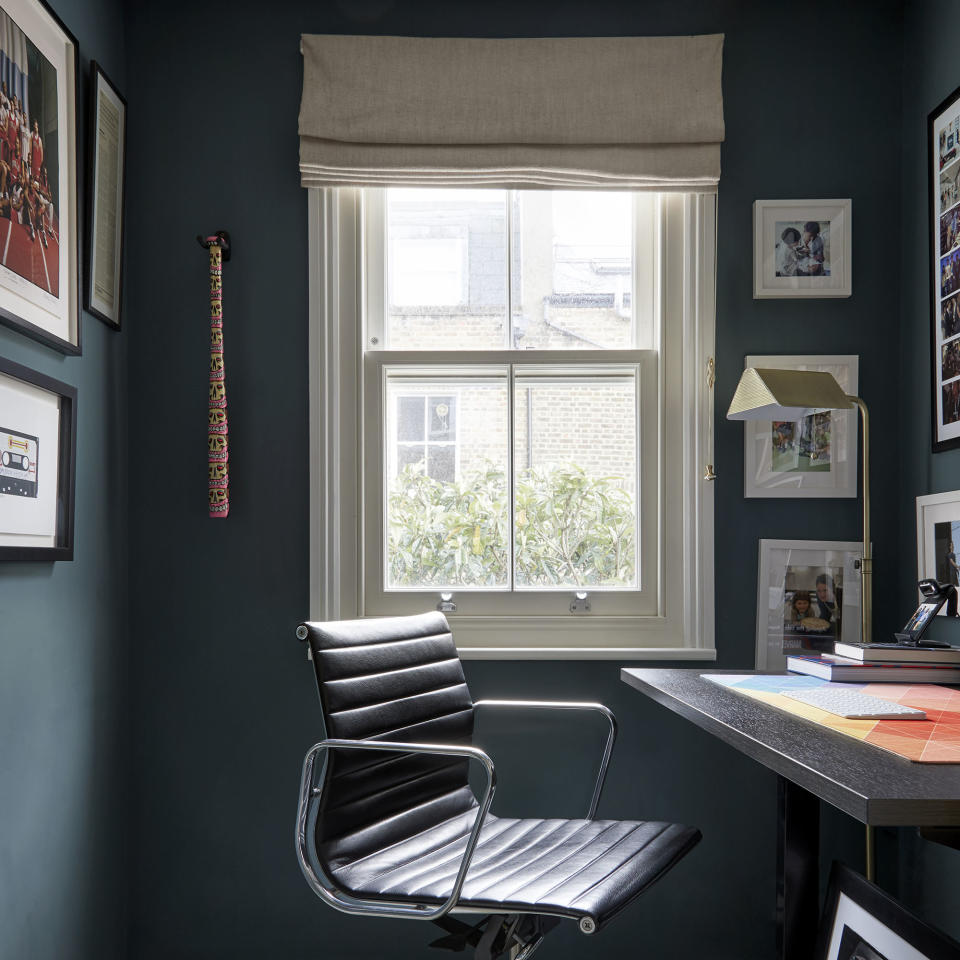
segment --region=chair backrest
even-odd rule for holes
[[[430,743],[469,744],[473,733],[473,704],[447,621],[440,612],[416,616],[305,624],[315,668],[327,739],[374,739]],[[334,868],[473,808],[477,801],[468,783],[468,760],[435,756],[339,750],[329,752],[316,830],[317,854]]]

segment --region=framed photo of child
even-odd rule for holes
[[[814,200],[755,200],[754,205],[754,298],[805,297],[809,298],[848,297],[852,295],[852,200]]]
[[[767,672],[785,672],[787,655],[804,653],[831,652],[836,641],[858,642],[860,638],[860,574],[858,565],[863,549],[862,543],[848,542],[760,539],[759,544],[755,669]]]
[[[932,382],[933,452],[940,452],[960,446],[960,87],[928,115],[928,147],[931,256],[930,265]]]

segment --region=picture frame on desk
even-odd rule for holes
[[[67,355],[81,354],[77,130],[78,50],[76,39],[44,0],[0,0],[0,53],[5,64],[0,91],[0,259],[0,323]]]
[[[941,583],[948,583],[960,587],[960,504],[960,490],[916,497],[917,537],[917,579],[935,579]],[[938,611],[938,616],[946,616],[947,610],[945,605]]]
[[[831,651],[834,641],[858,642],[860,638],[860,575],[857,564],[863,553],[863,542],[850,542],[761,539],[759,545],[757,602],[756,609],[756,670],[781,674],[786,671],[787,656],[805,651]]]
[[[0,560],[73,560],[74,516],[76,473],[77,388],[0,357]]]
[[[836,860],[832,867],[826,900],[818,934],[815,960],[960,960],[960,944],[923,922],[885,892]]]
[[[744,420],[744,497],[749,498],[852,498],[857,496],[858,437],[859,425],[857,410],[835,410],[821,412],[794,422]],[[745,358],[745,368],[806,370],[830,373],[848,395],[858,394],[859,357],[854,355],[751,355]]]

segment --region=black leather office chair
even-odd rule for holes
[[[311,747],[304,760],[296,828],[297,859],[311,888],[325,903],[350,914],[432,920],[447,933],[433,945],[457,950],[473,945],[475,958],[496,958],[516,950],[518,959],[530,957],[549,928],[565,917],[577,921],[583,934],[594,934],[676,863],[700,840],[699,830],[666,822],[593,820],[615,735],[614,716],[600,704],[480,701],[471,698],[447,621],[440,612],[416,616],[299,625],[297,637],[308,641],[322,706],[327,739]],[[489,813],[495,785],[494,765],[486,753],[471,744],[475,710],[505,705],[544,709],[584,709],[601,711],[611,726],[588,816],[581,820],[499,818]],[[486,774],[486,786],[479,802],[468,782],[469,762],[476,761]]]

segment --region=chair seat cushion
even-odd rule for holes
[[[579,919],[588,916],[599,927],[628,905],[690,850],[701,838],[697,829],[664,822],[598,820],[514,819],[487,817],[457,905],[499,913],[532,912]],[[452,888],[475,816],[474,812],[457,816],[416,835],[334,869],[337,882],[358,896],[388,899],[416,899],[432,903],[444,902]]]

